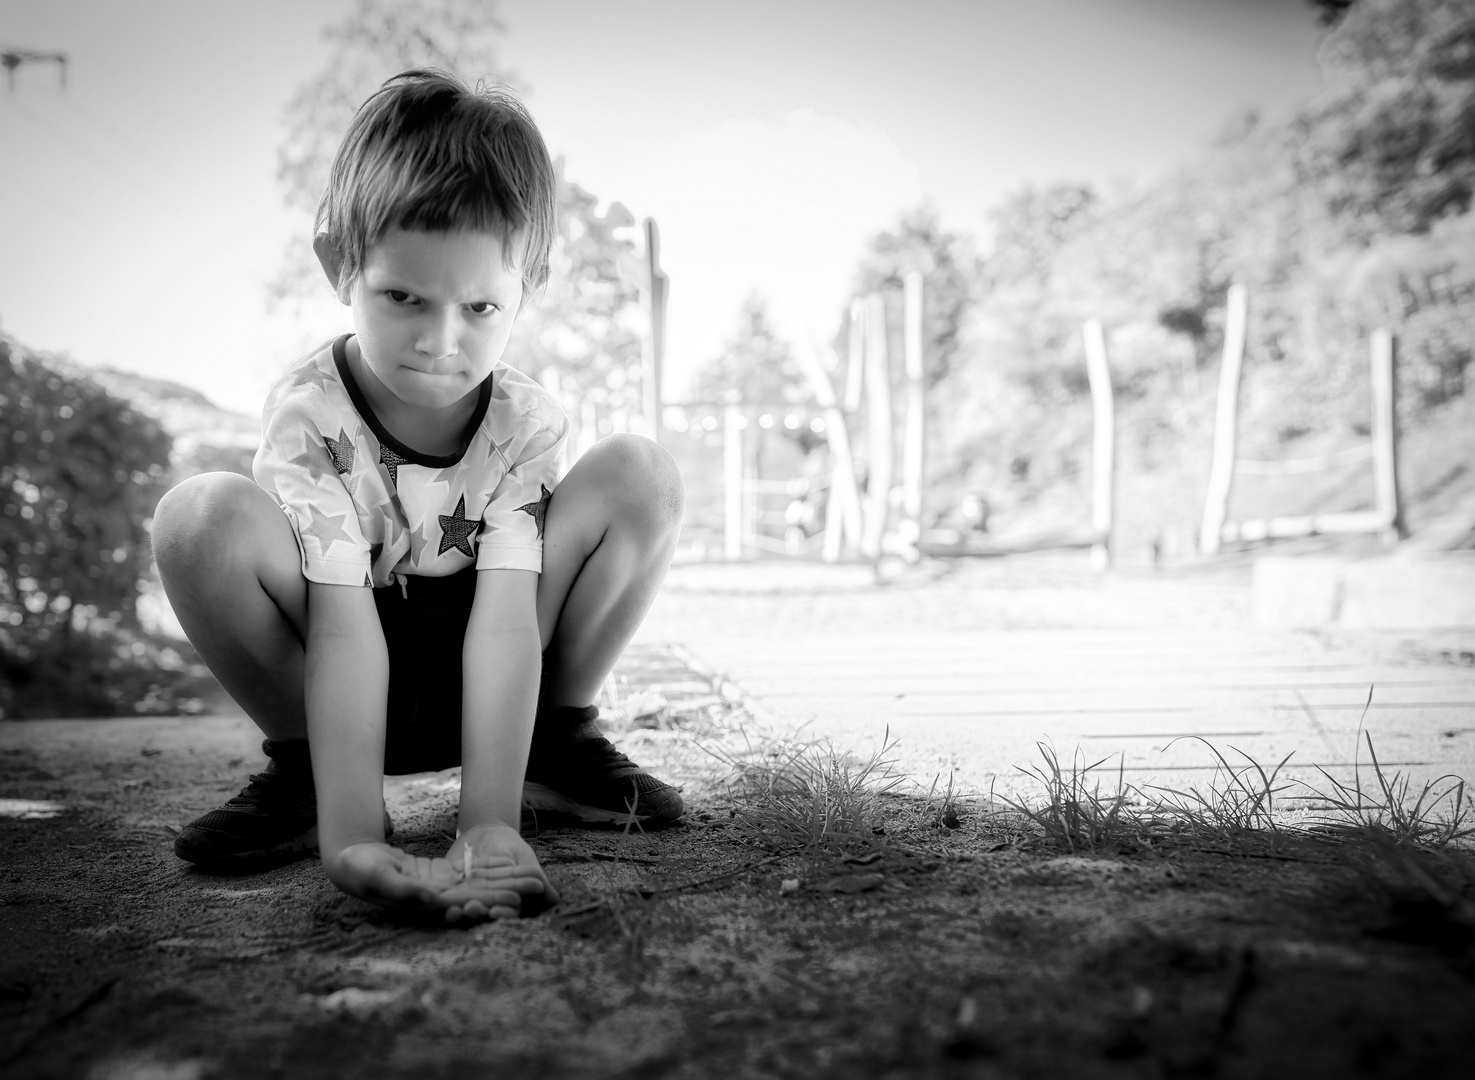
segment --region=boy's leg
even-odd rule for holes
[[[226,472],[193,476],[165,494],[156,511],[152,530],[155,558],[170,604],[194,647],[221,685],[268,737],[263,746],[272,762],[236,798],[186,826],[176,839],[175,852],[191,862],[207,862],[277,850],[311,851],[315,843],[316,810],[307,745],[303,685],[306,590],[295,539],[285,516],[270,497],[247,478]]]
[[[290,523],[272,498],[247,478],[231,473],[208,473],[189,478],[165,494],[156,511],[152,530],[155,559],[168,599],[189,640],[218,681],[270,740],[305,739],[307,732],[303,691],[307,592]]]
[[[614,435],[598,442],[572,467],[553,493],[545,518],[544,563],[538,589],[538,615],[544,651],[544,668],[525,798],[535,809],[553,810],[591,821],[617,821],[628,818],[631,804],[642,823],[663,823],[678,819],[683,809],[678,792],[640,770],[601,737],[594,722],[594,699],[653,602],[675,551],[684,501],[683,486],[672,455],[654,442],[634,436]]]

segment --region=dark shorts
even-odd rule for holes
[[[384,771],[388,775],[440,770],[461,764],[462,647],[476,587],[477,569],[472,567],[445,578],[409,576],[403,591],[398,581],[373,593],[387,647],[390,667]]]

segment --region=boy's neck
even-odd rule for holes
[[[345,352],[350,372],[380,424],[402,444],[428,456],[443,456],[455,453],[461,447],[464,430],[475,411],[478,391],[474,390],[446,409],[434,410],[408,404],[385,388],[363,360],[356,336],[351,336],[345,344]]]

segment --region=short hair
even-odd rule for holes
[[[524,298],[538,291],[548,280],[550,251],[557,229],[557,180],[544,140],[523,103],[507,87],[479,85],[475,90],[453,74],[433,69],[415,69],[391,77],[358,110],[333,159],[328,184],[319,205],[314,230],[326,233],[339,258],[339,289],[349,286],[361,271],[367,250],[393,228],[442,232],[466,227],[501,235],[511,261],[513,238],[520,238]]]

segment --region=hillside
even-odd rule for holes
[[[196,389],[172,381],[79,362],[65,356],[32,353],[52,368],[67,374],[88,379],[157,421],[174,439],[171,461],[175,481],[203,471],[224,470],[249,475],[251,460],[260,438],[259,418],[220,408]]]

